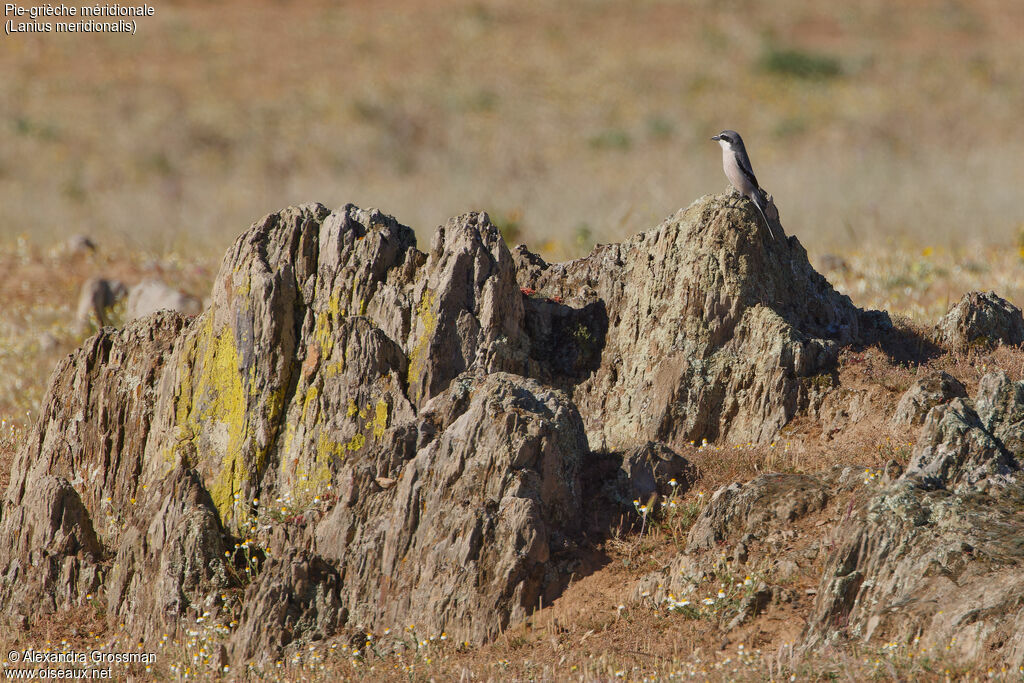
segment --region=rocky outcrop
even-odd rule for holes
[[[744,484],[735,483],[717,490],[690,530],[687,541],[687,552],[711,549],[731,535],[744,534],[757,535],[774,526],[790,524],[800,517],[824,508],[829,499],[829,490],[818,478],[805,475],[790,474],[766,474]]]
[[[513,256],[485,214],[467,214],[439,228],[427,253],[417,251],[412,230],[378,211],[305,205],[266,216],[238,239],[224,257],[206,310],[194,319],[160,312],[117,329],[104,328],[56,368],[40,419],[15,464],[0,516],[0,602],[28,621],[34,600],[55,610],[93,600],[140,638],[154,638],[190,615],[235,627],[223,655],[233,660],[261,659],[294,641],[327,637],[341,628],[379,629],[407,624],[473,641],[486,640],[560,594],[584,520],[580,475],[592,457],[613,472],[606,495],[620,501],[672,494],[669,479],[685,489],[696,474],[679,452],[689,440],[766,441],[826,384],[814,378],[832,368],[840,346],[869,338],[885,316],[861,312],[814,272],[796,238],[766,243],[753,215],[705,197],[651,231],[567,264],[549,265],[522,248]],[[695,548],[743,516],[752,530],[762,523],[755,508],[773,495],[775,479],[719,497],[737,511],[700,521]],[[806,481],[807,505],[794,496],[773,506],[769,517],[786,520],[822,505],[825,494]],[[26,566],[51,568],[29,580]]]
[[[1019,308],[992,292],[969,292],[962,297],[936,325],[932,333],[935,342],[951,350],[961,351],[972,347],[987,348],[1000,344],[1017,345],[1024,343],[1024,318]]]
[[[608,478],[605,495],[610,499],[632,509],[635,500],[647,503],[655,496],[668,497],[685,493],[690,488],[697,476],[697,470],[689,461],[663,444],[653,442],[649,442],[632,450],[624,455],[614,478]]]
[[[930,373],[915,381],[903,395],[897,405],[892,420],[895,425],[920,426],[929,412],[933,407],[944,404],[957,397],[965,398],[968,392],[958,380],[947,373],[941,371]]]
[[[441,227],[428,254],[418,252],[412,230],[377,212],[309,205],[270,215],[241,237],[224,258],[208,310],[193,320],[162,312],[119,329],[105,328],[55,370],[43,415],[17,461],[3,509],[0,568],[11,580],[0,592],[3,603],[30,620],[32,603],[44,599],[50,610],[95,601],[144,639],[168,631],[185,614],[238,623],[231,656],[266,656],[293,639],[323,637],[347,623],[374,629],[414,622],[473,641],[490,637],[557,593],[563,580],[553,560],[578,529],[579,474],[587,443],[578,411],[564,394],[524,377],[529,359],[523,302],[510,253],[485,215],[468,215]],[[43,557],[56,568],[31,582],[21,577]]]
[[[852,522],[841,527],[842,534],[824,574],[807,633],[809,646],[841,636],[903,642],[919,636],[922,647],[947,648],[967,662],[994,654],[1017,665],[1024,664],[1024,614],[1019,588],[1024,578],[1024,487],[1020,474],[1020,428],[1024,413],[1024,383],[1012,383],[1002,372],[985,376],[973,401],[958,398],[930,410],[905,475],[870,498]]]
[[[548,299],[528,302],[528,321],[539,320],[531,331],[535,359],[559,350],[555,376],[546,378],[569,390],[583,415],[592,449],[622,450],[653,439],[674,448],[703,438],[738,443],[769,441],[818,388],[812,378],[833,368],[840,346],[869,337],[889,323],[883,314],[861,312],[811,268],[805,251],[795,238],[764,241],[755,218],[727,208],[723,197],[702,199],[650,231],[622,243],[597,247],[589,257],[551,266],[521,247],[516,252],[519,285]],[[571,310],[552,309],[552,298]]]

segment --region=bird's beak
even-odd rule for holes
[[[713,141],[718,141],[721,139],[719,135],[717,135],[712,137],[709,139]]]

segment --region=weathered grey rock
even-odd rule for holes
[[[516,281],[514,263],[500,233],[485,214],[470,214],[449,221],[435,233],[429,253],[412,295],[417,304],[406,347],[409,351],[409,396],[417,406],[444,390],[455,376],[467,370],[524,372],[528,342],[523,325],[523,299]]]
[[[169,286],[158,280],[149,279],[130,287],[128,293],[125,310],[125,321],[131,321],[162,310],[169,310],[185,315],[199,315],[202,305],[200,300]]]
[[[256,580],[248,586],[243,597],[239,628],[232,636],[231,644],[234,650],[234,661],[265,661],[297,637],[304,637],[313,640],[322,640],[336,633],[337,629],[346,623],[348,612],[341,603],[340,590],[342,579],[335,567],[323,559],[306,551],[289,548],[282,557],[267,558]]]
[[[945,405],[935,407],[928,414],[904,476],[913,478],[928,486],[945,487],[976,487],[980,484],[998,482],[1020,469],[1022,448],[1021,428],[1024,423],[1024,383],[1013,383],[1002,371],[987,374],[979,383],[978,394],[974,401],[958,398]]]
[[[1024,490],[1020,475],[1020,464],[1006,445],[1019,442],[1020,424],[1024,416],[1023,387],[1000,372],[984,376],[974,401],[958,398],[930,410],[905,475],[883,489],[840,530],[838,542],[824,573],[807,632],[808,647],[839,636],[902,642],[919,635],[921,648],[949,649],[953,656],[969,663],[993,655],[1016,666],[1024,664],[1024,609],[1019,598],[1024,574]]]
[[[926,487],[961,486],[973,487],[993,475],[1007,475],[1017,467],[1001,443],[984,428],[972,404],[968,401],[958,398],[945,405],[935,407],[928,414],[905,475],[919,479]]]
[[[1024,465],[1024,381],[1012,382],[1002,370],[986,374],[980,381],[974,403],[983,428],[999,441],[1006,452],[1015,459],[1018,467]]]
[[[557,594],[560,580],[550,559],[579,526],[581,504],[579,470],[587,447],[579,413],[563,393],[518,376],[496,373],[481,377],[462,375],[445,392],[426,404],[413,434],[423,435],[412,456],[396,474],[397,484],[383,489],[374,478],[383,468],[354,462],[343,468],[341,477],[352,482],[343,487],[342,500],[316,527],[316,551],[344,568],[343,600],[350,612],[350,622],[375,630],[413,622],[425,632],[438,633],[445,629],[461,638],[480,642],[526,617],[542,596],[547,603]]]
[[[85,603],[87,595],[97,590],[102,579],[102,550],[90,516],[74,487],[65,478],[43,475],[29,481],[20,497],[4,502],[0,524],[0,535],[6,542],[0,546],[0,601],[8,618],[18,622],[29,616],[34,618]]]
[[[996,497],[974,493],[952,494],[945,490],[926,491],[903,479],[872,499],[868,512],[843,528],[843,534],[825,571],[808,628],[806,645],[811,647],[844,636],[879,642],[907,642],[919,635],[921,649],[949,650],[953,657],[969,663],[993,656],[1019,667],[1024,661],[1024,609],[1020,602],[1020,587],[1024,578],[1024,492],[1019,485],[994,490]]]
[[[80,293],[75,318],[75,328],[80,333],[84,333],[92,323],[100,328],[111,324],[110,310],[127,296],[128,288],[120,281],[94,277],[83,283]]]
[[[950,349],[960,351],[976,346],[986,348],[1000,344],[1017,345],[1024,343],[1024,319],[1019,308],[992,292],[969,292],[962,297],[936,325],[932,333],[933,339],[939,344]]]
[[[215,510],[197,476],[180,465],[161,481],[141,481],[143,447],[150,435],[156,383],[170,349],[185,323],[178,315],[161,314],[147,321],[129,324],[124,329],[104,328],[76,353],[61,362],[51,377],[50,399],[13,466],[0,526],[0,569],[9,580],[0,591],[0,602],[32,619],[38,616],[37,604],[62,609],[92,601],[103,606],[110,617],[130,624],[141,638],[176,629],[176,620],[203,604],[207,596],[231,584],[217,567],[223,560],[222,530]],[[53,564],[54,570],[41,571],[42,566]]]
[[[853,306],[848,297],[838,294],[808,263],[806,253],[794,237],[766,242],[757,220],[745,211],[726,208],[728,196],[704,197],[658,226],[621,244],[598,246],[587,258],[550,266],[521,248],[516,254],[519,285],[559,301],[569,311],[558,318],[546,310],[551,302],[528,300],[527,325],[533,324],[531,358],[543,360],[556,347],[577,371],[566,376],[564,368],[554,367],[548,380],[569,389],[585,420],[592,449],[625,450],[654,439],[673,447],[704,438],[732,442],[768,442],[817,388],[811,378],[833,367],[840,346],[871,335],[888,321],[884,314],[866,314]],[[531,317],[555,317],[550,325],[531,323]],[[543,363],[530,374],[543,376]]]
[[[903,395],[897,405],[892,421],[896,425],[917,426],[923,423],[926,416],[933,407],[946,403],[955,398],[968,396],[965,388],[958,380],[947,373],[939,371],[930,373],[916,380]]]
[[[216,509],[198,474],[180,464],[161,481],[143,487],[138,499],[130,499],[125,509],[119,511],[112,502],[107,504],[108,521],[124,525],[116,545],[107,545],[107,552],[114,555],[101,590],[104,594],[107,612],[121,623],[130,625],[132,633],[151,638],[157,634],[175,632],[180,625],[174,618],[207,616],[203,620],[219,616],[224,605],[221,596],[225,590],[238,586],[240,570],[226,554],[228,546]]]
[[[676,453],[663,444],[650,442],[631,451],[624,456],[614,484],[614,493],[619,502],[631,505],[632,501],[637,500],[647,503],[656,493],[663,496],[682,495],[690,488],[697,475],[696,468],[685,458]]]
[[[692,527],[687,537],[687,553],[710,549],[729,537],[743,534],[762,535],[771,527],[790,524],[800,517],[823,508],[829,500],[829,491],[820,479],[806,475],[788,474],[765,474],[745,483],[735,483],[717,490]]]
[[[106,328],[87,340],[79,350],[60,361],[50,378],[47,400],[43,402],[38,420],[15,459],[5,500],[7,505],[20,506],[26,499],[26,490],[36,481],[48,476],[64,478],[74,488],[94,523],[101,543],[105,546],[117,547],[119,527],[102,523],[116,510],[118,514],[131,507],[131,499],[142,500],[143,484],[139,479],[143,464],[143,449],[150,437],[150,426],[157,398],[157,385],[173,343],[185,326],[185,321],[175,314],[161,314],[150,320],[132,323],[120,329]]]
[[[207,311],[193,320],[162,312],[117,330],[105,329],[56,368],[38,425],[16,460],[3,510],[0,570],[17,577],[37,539],[17,515],[29,515],[25,495],[47,477],[63,477],[95,530],[97,549],[87,555],[114,559],[104,571],[72,568],[45,584],[22,582],[19,605],[52,593],[56,605],[79,604],[87,590],[106,605],[106,613],[144,639],[171,631],[184,615],[208,614],[219,623],[239,622],[229,649],[233,657],[269,656],[286,641],[327,636],[348,620],[369,626],[420,623],[473,641],[489,637],[557,594],[564,579],[551,561],[579,526],[579,466],[587,447],[579,413],[563,393],[501,370],[525,371],[529,361],[522,302],[510,254],[485,215],[472,214],[449,222],[435,238],[430,255],[417,252],[412,231],[379,212],[307,205],[268,216],[239,238],[225,256]],[[242,603],[228,608],[219,595],[241,593]]]

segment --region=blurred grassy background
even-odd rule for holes
[[[218,257],[234,237],[264,213],[305,201],[380,207],[428,238],[435,226],[463,210],[486,209],[516,237],[555,259],[579,255],[591,246],[646,229],[699,196],[726,188],[718,147],[707,138],[727,126],[743,132],[760,181],[776,197],[785,226],[815,253],[893,244],[964,249],[976,242],[1013,246],[1024,220],[1020,189],[1024,180],[1024,137],[1018,133],[1024,104],[1024,2],[987,0],[826,3],[684,0],[489,0],[416,2],[228,1],[161,3],[133,36],[24,34],[0,38],[0,207],[0,244],[21,233],[44,244],[77,232],[141,249]]]

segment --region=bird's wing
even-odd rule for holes
[[[745,153],[741,155],[737,155],[737,164],[740,170],[747,179],[752,183],[754,187],[758,188],[760,187],[752,169],[748,158]]]

